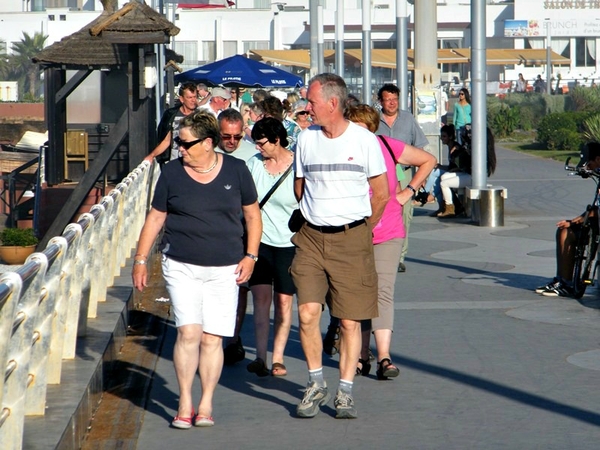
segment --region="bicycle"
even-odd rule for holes
[[[576,175],[585,179],[591,178],[595,181],[596,185],[595,195],[592,204],[588,204],[583,215],[583,221],[577,232],[575,248],[575,257],[572,281],[573,293],[574,298],[579,299],[583,296],[587,287],[595,285],[595,278],[599,262],[597,258],[597,253],[600,239],[598,219],[598,202],[600,190],[600,169],[590,170],[584,166],[578,167],[569,166],[569,162],[571,158],[567,158],[565,165],[565,170],[571,172],[571,175]]]

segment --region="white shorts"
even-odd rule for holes
[[[202,326],[204,332],[220,336],[229,337],[234,335],[238,297],[238,286],[236,282],[237,276],[234,272],[237,265],[214,267],[201,266],[179,262],[164,256],[162,262],[162,270],[172,306],[176,327],[192,324],[198,324]]]

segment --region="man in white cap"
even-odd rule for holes
[[[216,87],[212,89],[210,99],[208,103],[199,107],[198,109],[207,111],[216,117],[218,116],[220,112],[228,108],[230,104],[231,94],[229,90],[225,88],[221,87]]]

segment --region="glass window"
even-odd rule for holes
[[[223,41],[223,57],[225,58],[236,55],[237,53],[237,41]]]
[[[213,62],[211,61],[215,61],[216,57],[216,46],[215,41],[203,41],[202,44],[202,56],[203,60]]]
[[[254,8],[257,9],[270,9],[271,7],[271,1],[269,0],[254,0]]]
[[[184,59],[181,65],[184,71],[198,66],[198,43],[195,41],[175,41],[172,49],[178,54],[182,55]]]
[[[243,43],[244,47],[244,53],[248,52],[250,50],[268,50],[269,48],[269,41],[246,41]]]
[[[595,57],[596,53],[596,38],[575,38],[575,42],[576,64],[577,67],[593,67],[596,65],[596,61]]]
[[[462,48],[462,39],[449,39],[443,38],[445,39],[438,39],[438,48],[445,49],[453,49]]]

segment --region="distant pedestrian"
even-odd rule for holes
[[[527,89],[527,80],[525,80],[521,72],[518,75],[518,79],[516,83],[516,86],[515,91],[518,93],[525,93]]]
[[[466,131],[466,125],[471,123],[471,100],[469,92],[467,88],[462,88],[459,92],[459,100],[454,105],[453,123],[457,134],[456,137],[459,145],[463,145],[463,136]]]
[[[376,134],[380,135],[389,136],[410,145],[421,149],[425,149],[429,143],[420,126],[414,117],[410,112],[399,109],[399,98],[400,90],[396,85],[390,84],[385,84],[378,90],[378,97],[381,109],[380,123]],[[398,268],[398,272],[402,273],[406,271],[405,259],[408,251],[408,235],[413,215],[413,207],[412,202],[408,202],[402,209],[403,221],[407,235],[403,243],[403,248]],[[396,169],[399,182],[402,189],[406,188],[413,174],[413,167],[398,165]],[[418,189],[419,185],[414,188]]]
[[[437,217],[444,219],[454,217],[460,212],[454,207],[452,189],[471,186],[472,182],[472,178],[471,174],[472,168],[472,161],[470,152],[464,147],[459,147],[453,157],[452,161],[455,165],[455,168],[449,170],[440,176],[440,186],[444,203],[444,211],[437,214]],[[488,126],[487,131],[486,162],[487,164],[487,177],[491,176],[494,172],[496,168],[496,159],[494,137]],[[469,144],[472,138],[468,136]]]
[[[546,82],[540,77],[542,76],[538,74],[537,78],[536,79],[533,84],[534,92],[538,93],[542,93],[546,92],[547,87]]]
[[[180,154],[176,139],[179,134],[179,125],[182,119],[193,112],[197,109],[197,88],[195,84],[191,83],[186,83],[179,88],[179,99],[181,104],[168,109],[164,112],[158,127],[158,145],[143,160],[151,162],[156,158],[158,162],[162,164],[170,161],[179,158]]]
[[[200,83],[195,87],[197,88],[198,106],[201,106],[207,103],[210,99],[210,95],[211,95],[205,83]]]

